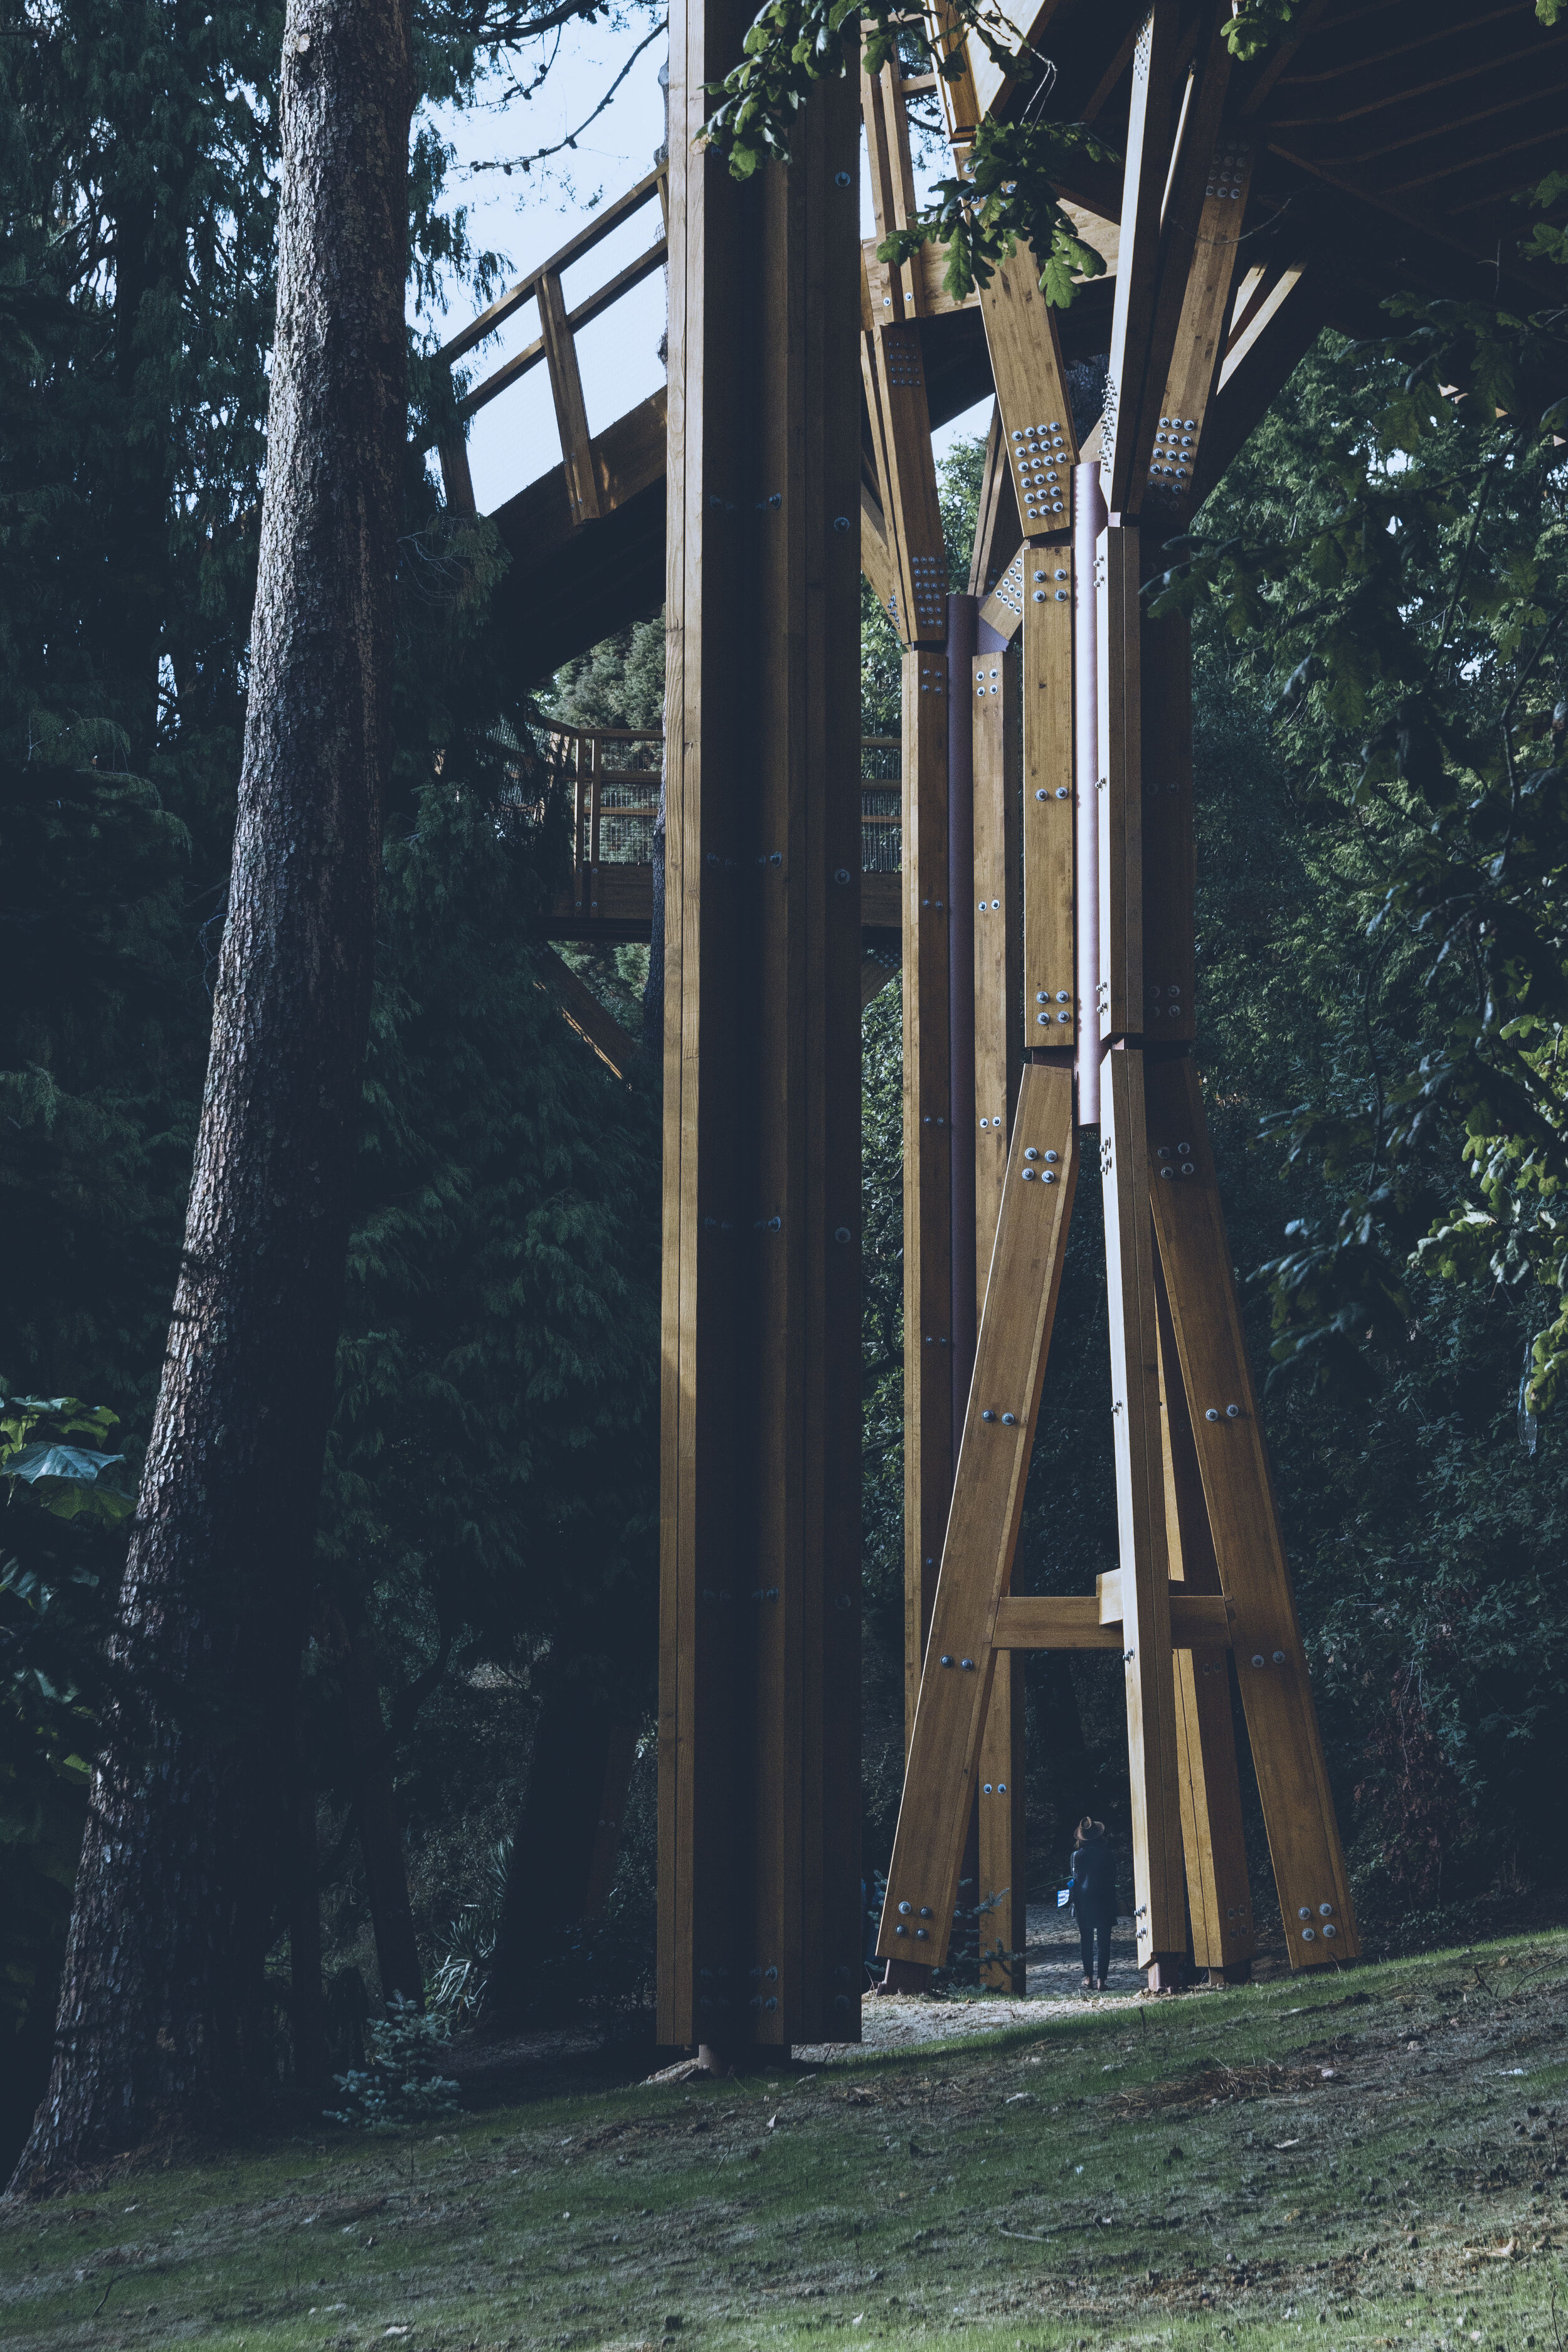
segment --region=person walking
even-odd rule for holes
[[[1087,1816],[1078,1825],[1072,1859],[1070,1902],[1079,1929],[1084,1990],[1107,1990],[1110,1937],[1117,1914],[1116,1857],[1106,1839],[1104,1824]]]

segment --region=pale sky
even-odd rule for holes
[[[662,37],[643,52],[607,110],[584,132],[574,149],[524,174],[462,167],[529,153],[570,134],[598,102],[649,24],[640,16],[620,31],[604,24],[564,27],[556,61],[540,91],[528,102],[437,113],[436,122],[458,151],[451,194],[469,208],[471,242],[508,257],[508,284],[550,256],[586,220],[649,172],[665,131],[658,72],[667,50]],[[657,350],[664,329],[665,284],[658,272],[579,334],[577,345],[590,432],[597,433],[664,382]],[[469,429],[468,450],[478,505],[487,512],[560,461],[560,446],[546,370],[542,364],[477,415]],[[565,274],[563,289],[569,308],[637,257],[660,235],[657,198]],[[538,334],[531,303],[468,362],[476,380]],[[984,431],[989,420],[989,400],[933,436],[939,457],[959,435]],[[473,314],[471,297],[459,289],[438,330],[444,339]],[[869,199],[862,171],[862,236],[871,234]]]

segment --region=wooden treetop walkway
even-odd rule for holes
[[[1522,217],[1515,199],[1559,159],[1568,89],[1568,27],[1544,31],[1530,0],[1305,0],[1278,47],[1250,74],[1239,120],[1258,143],[1246,205],[1249,257],[1231,322],[1225,388],[1205,444],[1205,479],[1216,478],[1281,379],[1281,355],[1304,352],[1324,323],[1358,334],[1376,331],[1381,299],[1397,285],[1466,296],[1490,272],[1531,299],[1528,273],[1512,255]],[[527,345],[466,389],[458,412],[465,422],[542,365],[549,371],[563,457],[493,512],[514,563],[501,592],[510,621],[539,677],[661,604],[665,586],[666,396],[660,390],[589,436],[575,337],[667,264],[668,167],[661,164],[448,341],[439,357],[456,366],[519,317],[536,329]],[[1142,0],[1003,0],[1016,31],[1053,60],[1052,115],[1091,124],[1120,152],[1125,142]],[[977,299],[957,304],[942,290],[942,250],[929,247],[917,269],[903,271],[909,312],[919,320],[931,427],[938,428],[989,394],[994,380]],[[1121,183],[1117,168],[1079,164],[1067,195],[1110,268],[1059,320],[1067,362],[1105,353],[1110,341]],[[956,147],[982,114],[1017,112],[1032,93],[1005,84],[976,48],[968,79],[941,92]],[[647,213],[647,248],[567,309],[562,281],[626,223]],[[862,549],[874,584],[885,571],[872,426],[863,417]],[[864,325],[891,310],[895,298],[871,238],[865,246]],[[899,100],[934,125],[939,100],[929,74],[901,80]],[[472,506],[463,450],[442,452],[450,496]],[[912,198],[907,130],[891,163]]]

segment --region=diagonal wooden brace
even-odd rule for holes
[[[1250,1962],[1256,1949],[1233,1724],[1228,1656],[1231,1637],[1227,1612],[1224,1644],[1175,1645],[1175,1715],[1182,1821],[1194,1965],[1211,1972],[1232,1972]],[[1181,1614],[1224,1604],[1164,1286],[1156,1262],[1167,1524],[1173,1635]]]
[[[1110,1052],[1102,1065],[1101,1144],[1122,1622],[1128,1728],[1138,1966],[1146,1969],[1186,1951],[1186,1917],[1176,1735],[1157,1315],[1145,1143],[1143,1055],[1131,1048]]]
[[[1079,1165],[1070,1066],[1032,1064],[1024,1070],[936,1597],[889,1874],[878,1951],[889,1958],[937,1966],[946,1957],[992,1676],[996,1605],[1008,1590]]]
[[[1344,1960],[1360,1950],[1355,1919],[1242,1331],[1196,1068],[1184,1057],[1149,1067],[1147,1093],[1153,1217],[1221,1587],[1233,1611],[1234,1650],[1291,1965],[1300,1968]]]

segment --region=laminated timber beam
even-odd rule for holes
[[[949,692],[947,571],[921,341],[909,272],[888,272],[891,309],[881,318],[870,305],[863,312],[861,367],[878,472],[889,593],[883,602],[903,643],[901,765],[903,1040],[905,1727],[911,1731],[953,1477],[953,1280],[952,1170],[952,898],[949,832]],[[879,235],[913,214],[914,192],[903,103],[891,70],[860,79],[874,215]]]
[[[858,792],[858,275],[853,89],[826,85],[803,114],[795,162],[738,184],[697,142],[707,89],[738,58],[751,12],[732,0],[687,0],[671,16],[666,908],[658,2032],[663,2042],[724,2049],[858,2037],[860,1976],[858,1335],[860,913]]]

